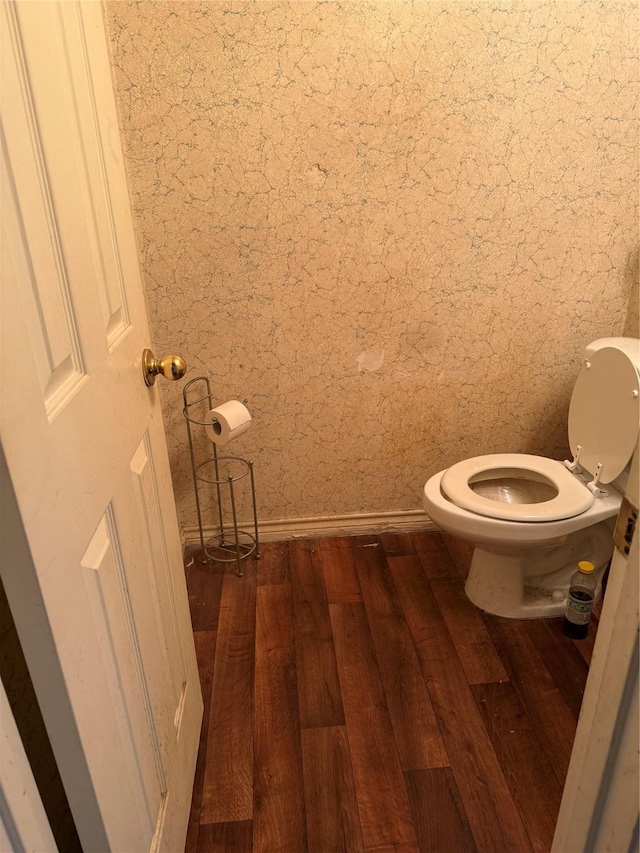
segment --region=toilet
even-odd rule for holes
[[[469,599],[483,610],[496,615],[520,619],[552,617],[564,613],[570,577],[579,559],[594,562],[598,576],[597,598],[601,593],[601,579],[613,551],[613,532],[640,426],[640,340],[634,338],[602,338],[587,346],[583,367],[576,381],[569,408],[568,437],[573,459],[562,462],[534,455],[506,453],[479,456],[458,463],[430,478],[424,488],[423,506],[434,523],[448,534],[474,544],[474,552],[465,590]]]

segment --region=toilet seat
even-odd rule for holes
[[[610,483],[622,472],[632,456],[638,439],[639,424],[640,384],[638,373],[628,354],[611,347],[604,347],[591,356],[582,369],[577,379],[571,399],[568,418],[568,431],[569,443],[576,462],[593,476],[598,475],[598,482],[605,484]]]
[[[543,457],[524,454],[490,454],[465,460],[451,466],[442,476],[441,487],[447,498],[459,507],[478,514],[511,521],[544,522],[574,517],[588,510],[593,504],[595,499],[592,492],[560,462]],[[529,479],[554,486],[558,494],[548,500],[536,503],[505,503],[485,497],[475,492],[471,486],[474,480],[491,479],[480,476],[495,472],[497,478],[508,472],[510,477],[525,480]]]

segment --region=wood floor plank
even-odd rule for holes
[[[437,602],[455,646],[463,668],[470,684],[479,684],[493,682],[508,681],[508,676],[483,622],[481,612],[467,597],[461,580],[447,581],[433,580],[431,586]]]
[[[531,640],[523,623],[517,620],[504,619],[486,614],[483,617],[490,635],[533,726],[561,785],[564,785],[576,728],[576,720]]]
[[[317,543],[307,540],[290,542],[291,583],[296,641],[295,646],[300,720],[301,728],[344,725],[344,716],[334,646],[321,558]]]
[[[414,853],[474,850],[484,853],[523,853],[547,850],[577,724],[575,718],[598,624],[596,619],[587,641],[572,641],[560,634],[559,622],[502,620],[476,611],[463,594],[464,552],[436,531],[387,538],[388,561],[379,535],[266,544],[262,561],[245,560],[245,577],[239,579],[225,566],[186,566],[205,711],[185,853],[306,853]],[[435,719],[442,745],[433,752],[424,737]],[[412,767],[441,760],[440,748],[452,767]],[[496,656],[508,681],[488,681],[501,675]]]
[[[551,847],[562,794],[562,789],[533,729],[527,714],[512,684],[507,682],[473,686],[473,691],[488,732],[505,774],[508,784],[521,815],[533,848],[538,853],[548,853]]]
[[[478,849],[482,851],[527,851],[531,849],[526,833],[449,634],[418,557],[387,558],[411,632],[447,750],[460,794]]]
[[[597,633],[598,623],[597,619],[591,624],[586,638],[579,640],[575,639],[571,641],[587,665],[590,667]]]
[[[363,600],[353,558],[352,547],[353,537],[333,537],[319,541],[319,547],[322,563],[327,594],[328,603],[342,603],[357,602]],[[374,543],[381,548],[378,538],[375,536]]]
[[[185,845],[185,853],[193,853],[197,850],[203,791],[211,701],[211,693],[216,642],[216,631],[199,631],[194,633],[195,649],[204,707],[192,796],[192,800]]]
[[[390,719],[382,685],[376,662],[364,605],[359,603],[329,605],[330,609],[356,790],[356,794],[365,849],[387,845],[416,844],[415,833]]]
[[[451,768],[438,768],[427,770],[407,771],[404,775],[421,853],[473,853],[477,850],[469,824]]]
[[[577,720],[579,715],[589,668],[576,646],[566,638],[562,631],[563,619],[548,619],[544,620],[529,620],[523,623],[528,634],[560,692]]]
[[[402,769],[406,770],[449,766],[449,762],[410,633],[403,614],[385,557],[381,551],[355,546],[354,557],[359,577],[379,669],[386,697]]]
[[[239,578],[228,572],[223,581],[214,667],[201,823],[223,823],[251,820],[253,815],[253,699],[256,573],[251,560],[246,560],[245,577]]]
[[[380,538],[384,552],[389,557],[397,557],[409,554],[415,554],[415,546],[413,540],[413,535],[410,533],[381,533]]]
[[[364,848],[358,813],[346,728],[342,726],[302,730],[302,750],[308,841],[310,851],[330,851],[334,853],[363,853]]]
[[[415,552],[421,559],[423,570],[430,582],[437,580],[448,581],[461,581],[460,575],[452,556],[441,533],[436,531],[422,533],[414,533],[412,537],[414,544]]]
[[[185,567],[189,604],[193,631],[216,631],[218,622],[220,600],[224,571],[224,565],[210,560],[203,564],[199,558],[200,550],[190,555],[193,560]]]
[[[414,534],[415,547],[440,609],[459,656],[469,683],[474,684],[508,680],[508,676],[484,625],[480,610],[471,603],[464,592],[464,585],[445,541],[439,533]]]
[[[443,532],[441,535],[446,546],[452,558],[460,577],[465,581],[468,575],[474,550],[474,546],[469,543],[451,536]]]
[[[201,824],[198,842],[197,853],[252,853],[252,821],[211,824]]]
[[[287,853],[307,850],[300,733],[296,689],[295,655],[291,591],[289,584],[261,586],[257,592],[256,617],[256,643],[253,844],[254,853]]]
[[[280,584],[288,582],[290,578],[289,551],[287,542],[285,541],[263,543],[260,546],[260,558],[258,562],[258,586],[274,584]]]

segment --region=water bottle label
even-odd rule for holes
[[[593,601],[592,597],[586,600],[578,597],[570,593],[568,600],[566,614],[567,620],[576,625],[585,625],[589,623]]]

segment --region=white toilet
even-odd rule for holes
[[[563,614],[569,579],[578,560],[590,559],[601,577],[613,551],[612,536],[631,459],[637,443],[640,425],[640,340],[629,338],[606,338],[595,341],[586,348],[585,361],[572,394],[568,420],[568,434],[573,460],[562,462],[527,454],[495,454],[475,457],[456,464],[430,478],[424,488],[424,508],[432,520],[447,533],[472,543],[475,548],[465,590],[470,600],[487,612],[513,618],[541,618]]]

